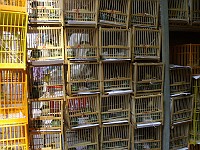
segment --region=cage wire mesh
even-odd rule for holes
[[[42,101],[30,101],[29,104],[29,130],[53,130],[53,131],[62,129],[63,119],[63,100],[50,100],[48,101],[44,100]]]
[[[99,3],[98,0],[76,0],[72,1],[70,0],[66,0],[64,3],[64,19],[66,24],[69,25],[73,25],[77,24],[80,25],[82,24],[97,25],[97,19],[98,3]]]
[[[99,46],[101,59],[131,59],[131,30],[129,29],[110,28],[109,28],[101,28],[99,29],[100,41]]]
[[[97,95],[87,95],[85,96],[67,97],[67,101],[66,105],[67,109],[66,113],[68,125],[70,128],[77,127],[83,127],[93,125],[99,125],[100,121],[100,117],[99,102],[99,96]]]
[[[149,95],[150,91],[151,93],[159,93],[163,91],[164,72],[164,67],[163,63],[133,63],[133,84],[134,96],[145,95]]]
[[[101,119],[102,123],[107,123],[111,122],[124,121],[129,122],[130,120],[130,102],[131,98],[130,94],[122,94],[124,95],[119,95],[107,96],[105,95],[101,96],[100,102],[102,103],[100,104],[101,110]]]
[[[162,127],[160,126],[151,126],[153,127],[148,127],[135,129],[134,134],[134,140],[133,149],[139,150],[140,149],[156,149],[161,150],[161,142],[162,138],[161,133],[162,135],[162,129],[161,131]]]
[[[140,28],[135,28],[134,26],[133,31],[133,37],[132,58],[134,60],[155,60],[160,61],[161,45],[161,31],[160,29],[156,29]]]
[[[124,26],[128,27],[129,21],[130,4],[130,0],[108,0],[110,1],[104,0],[100,0],[99,3],[99,22],[103,24],[111,25]]]
[[[26,67],[26,42],[27,24],[27,14],[25,13],[19,12],[21,13],[5,11],[0,10],[0,19],[1,17],[0,24],[0,68],[18,68],[25,69]]]
[[[156,28],[158,25],[159,14],[160,8],[160,1],[158,0],[133,0],[131,4],[131,17],[130,19],[131,25],[135,26],[146,27],[152,27]]]
[[[29,145],[30,149],[37,150],[49,150],[47,149],[56,150],[62,150],[62,133],[60,132],[47,132],[49,131],[35,132],[31,131],[29,134],[29,143],[30,141]]]
[[[128,150],[130,149],[130,125],[126,124],[116,124],[114,125],[106,125],[102,126],[101,131],[101,149],[104,150],[110,149],[113,150],[119,149]]]
[[[163,123],[163,94],[156,94],[158,95],[153,95],[137,97],[133,96],[132,103],[132,120],[134,124],[149,124],[159,122]]]
[[[171,124],[178,123],[186,121],[192,121],[193,111],[194,100],[194,96],[192,95],[186,96],[188,95],[183,95],[185,96],[181,96],[173,97],[171,99],[171,104],[172,108],[171,111]]]
[[[63,42],[63,28],[61,27],[42,26],[41,26],[39,27],[29,27],[28,33],[27,36],[27,44],[28,54],[28,58],[30,61],[43,60],[41,61],[47,60],[51,60],[64,59],[64,54],[63,45],[62,40]]]
[[[64,66],[62,65],[52,65],[50,66],[30,66],[29,69],[29,86],[29,98],[32,99],[49,99],[49,100],[53,98],[60,98],[64,97],[64,85],[63,70]]]
[[[101,63],[102,77],[102,89],[103,93],[110,92],[108,91],[121,90],[130,90],[131,88],[131,63],[128,61],[112,61],[110,62],[103,62]]]
[[[11,70],[5,69],[7,70],[0,70],[0,94],[1,98],[0,113],[0,125],[2,124],[21,123],[27,123],[28,121],[27,99],[26,97],[27,89],[27,79],[26,72],[23,70]]]
[[[62,10],[63,5],[61,0],[27,0],[27,11],[29,15],[29,19],[30,23],[62,23]]]
[[[68,61],[67,70],[67,84],[66,82],[67,88],[67,94],[70,95],[79,94],[84,92],[88,93],[92,93],[99,92],[100,90],[100,78],[99,72],[100,70],[99,63],[95,62],[76,61],[75,61]]]
[[[98,30],[95,28],[66,28],[65,31],[65,55],[66,59],[98,59],[99,55],[98,48]]]
[[[67,148],[69,150],[84,150],[82,149],[91,150],[96,150],[100,149],[98,147],[98,129],[97,127],[93,127],[89,128],[81,128],[74,130],[70,130],[66,132],[66,136]]]
[[[190,93],[191,91],[191,85],[192,73],[192,69],[190,67],[186,66],[181,66],[171,65],[170,68],[170,91],[171,95],[176,94],[186,93]]]
[[[0,128],[0,149],[3,150],[28,150],[28,135],[27,125],[25,124],[10,124],[8,125],[1,125]]]

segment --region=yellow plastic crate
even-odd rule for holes
[[[1,99],[0,104],[1,102],[0,109],[0,125],[18,123],[27,123],[28,121],[27,101],[26,95],[27,91],[27,84],[26,86],[27,80],[27,76],[24,70],[0,70],[0,92]]]
[[[0,0],[0,10],[13,11],[22,12],[26,12],[26,10],[27,0]]]
[[[0,68],[9,68],[7,69],[16,68],[25,69],[26,67],[26,43],[27,23],[27,15],[26,13],[12,12],[4,11],[0,11],[0,59]]]
[[[14,125],[8,125],[0,126],[0,149],[3,150],[28,150],[28,145],[27,128],[27,124],[16,124]]]

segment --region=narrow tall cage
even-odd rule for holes
[[[192,74],[192,70],[191,68],[187,66],[183,66],[171,65],[170,68],[170,93],[171,95],[175,94],[190,93],[191,91],[191,84]]]
[[[18,12],[14,12],[4,11],[0,10],[0,19],[1,17],[0,24],[0,68],[9,69],[13,68],[24,69],[26,68],[26,40],[27,26],[28,20],[27,22],[27,17],[28,17],[26,13]]]
[[[27,5],[27,0],[0,0],[0,6],[1,10],[10,11],[15,12],[13,11],[20,12],[26,12],[27,8],[26,9]]]
[[[177,45],[170,47],[170,50],[172,53],[170,62],[177,65],[187,66],[191,66],[192,68],[192,73],[193,75],[197,75],[200,74],[200,44],[185,44],[181,45]]]
[[[63,120],[63,100],[52,100],[53,99],[49,100],[37,101],[31,100],[29,103],[29,130],[50,130],[54,131],[63,129],[62,128]]]
[[[100,102],[102,103],[100,104],[101,110],[101,120],[104,125],[104,123],[117,122],[121,122],[119,121],[127,122],[127,124],[130,120],[130,102],[131,98],[130,94],[124,94],[122,95],[115,95],[109,96],[105,95],[101,96]]]
[[[82,149],[91,150],[99,150],[99,143],[98,136],[99,132],[97,127],[93,127],[89,128],[81,128],[74,130],[70,130],[66,132],[66,141],[67,149],[70,150],[84,150]]]
[[[190,3],[190,19],[193,25],[194,24],[199,24],[200,22],[200,4],[199,0],[191,0]]]
[[[158,95],[154,95],[144,96],[136,97],[134,96],[132,100],[132,107],[131,111],[133,124],[152,124],[158,122],[163,123],[163,94],[156,94]]]
[[[29,69],[29,98],[32,99],[38,99],[42,100],[43,99],[50,100],[53,98],[63,98],[65,93],[63,92],[64,90],[64,75],[63,77],[64,69],[63,71],[64,66],[62,65],[53,65],[49,66],[30,66]]]
[[[100,90],[100,76],[99,74],[100,70],[99,63],[95,62],[76,61],[68,61],[67,68],[67,82],[66,84],[67,94],[71,96],[72,95],[84,93],[92,93],[99,92]]]
[[[189,121],[187,122],[192,121],[193,111],[194,98],[193,95],[188,95],[190,96],[183,95],[185,96],[181,96],[173,97],[171,99],[171,124],[179,123],[182,122],[187,121]]]
[[[110,1],[104,0],[100,0],[99,3],[99,21],[101,24],[113,26],[126,26],[124,27],[128,28],[129,22],[130,4],[130,0],[108,0]]]
[[[12,124],[8,125],[4,125],[0,126],[0,149],[3,150],[28,150],[28,133],[27,124]]]
[[[63,27],[42,26],[41,26],[37,27],[29,27],[29,28],[27,36],[27,41],[28,59],[30,61],[38,61],[52,60],[50,61],[57,60],[64,60],[64,56],[63,43]]]
[[[100,55],[101,59],[131,59],[131,30],[129,29],[110,28],[100,28],[99,33],[100,42],[99,43]]]
[[[189,5],[189,0],[168,0],[168,7],[169,7],[168,11],[169,21],[172,22],[189,22],[189,8],[188,3]]]
[[[27,75],[25,71],[23,70],[0,70],[0,92],[1,99],[0,104],[1,102],[0,109],[0,125],[18,123],[28,123],[28,119],[27,96]]]
[[[136,61],[139,60],[157,60],[158,62],[160,61],[161,45],[161,30],[154,29],[142,28],[135,28],[134,26],[133,31],[133,39],[132,55],[132,59]]]
[[[67,112],[66,110],[67,121],[69,128],[74,128],[90,126],[99,125],[100,123],[100,117],[99,96],[97,95],[89,95],[87,96],[81,96],[71,97],[67,97],[67,100],[66,104]]]
[[[163,91],[164,73],[164,67],[163,63],[133,63],[133,84],[134,96],[145,95],[151,93],[160,93]]]
[[[184,148],[188,148],[189,133],[189,129],[190,123],[180,123],[182,124],[177,124],[171,127],[170,132],[170,150],[175,150]]]
[[[99,59],[98,42],[98,29],[96,28],[71,28],[69,27],[65,29],[65,58],[70,60],[77,59]]]
[[[161,139],[162,141],[162,126],[151,126],[153,127],[148,127],[135,129],[134,134],[134,141],[132,147],[133,145],[132,149],[137,149],[137,150],[141,149],[145,149],[160,150],[162,149]]]
[[[27,10],[29,15],[29,19],[30,23],[39,23],[43,24],[46,23],[46,24],[50,23],[54,23],[61,24],[63,22],[62,19],[62,10],[63,5],[61,0],[27,0]]]
[[[106,125],[102,126],[101,131],[101,149],[104,150],[123,150],[129,150],[130,148],[130,136],[131,138],[130,131],[130,125],[126,124],[117,124],[113,125]]]
[[[72,0],[74,1],[69,0],[65,0],[64,3],[64,20],[66,25],[83,25],[81,24],[88,25],[97,25],[98,19],[98,4],[99,4],[98,0]]]
[[[102,85],[101,87],[104,94],[111,91],[120,90],[131,90],[132,86],[131,85],[131,63],[128,61],[104,61],[106,62],[102,62],[101,67],[102,72],[101,73],[102,81]]]
[[[43,132],[35,132],[31,131],[30,133],[29,131],[29,148],[32,150],[63,150],[62,147],[62,139],[63,137],[61,132],[52,132],[54,131],[50,132],[47,131]]]
[[[131,17],[130,19],[131,25],[135,26],[146,27],[152,27],[156,28],[158,25],[159,13],[160,5],[160,1],[158,0],[133,0],[131,6]]]

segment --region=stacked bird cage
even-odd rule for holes
[[[130,7],[131,0],[109,0],[111,1],[104,0],[100,0],[99,3],[99,22],[101,25],[114,26],[120,26],[128,28],[129,23],[129,19]]]
[[[192,69],[192,73],[193,75],[197,75],[200,74],[200,44],[184,44],[182,45],[176,45],[171,47],[170,49],[173,53],[172,52],[171,62],[172,62],[177,65],[186,66],[190,66]]]
[[[27,30],[28,16],[26,12],[26,0],[0,0],[0,62],[0,96],[1,100],[0,109],[0,149],[28,149],[28,114],[27,91],[27,83],[26,60],[26,38]]]
[[[67,1],[64,1],[64,17],[65,25],[72,26],[78,26],[84,24],[92,26],[95,25],[95,26],[97,25],[98,17],[97,13],[98,11],[98,6],[99,2],[96,0],[75,0],[73,1],[69,0],[65,0]]]
[[[31,24],[41,24],[48,23],[55,24],[59,24],[63,23],[62,18],[62,10],[63,5],[62,1],[58,0],[27,0],[27,9],[28,7],[29,20]]]
[[[131,4],[131,16],[130,21],[132,26],[149,27],[157,27],[158,25],[159,13],[160,5],[160,1],[158,0],[133,0]]]
[[[190,19],[192,24],[199,24],[200,22],[200,8],[199,1],[197,0],[191,0],[190,3]]]
[[[169,17],[169,22],[173,25],[175,23],[187,23],[188,25],[189,21],[189,0],[168,0],[168,5],[169,9],[168,13]]]

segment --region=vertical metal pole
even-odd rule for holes
[[[162,60],[165,66],[165,71],[164,88],[164,121],[163,134],[162,149],[165,150],[169,150],[170,136],[170,90],[169,65],[169,29],[168,12],[168,0],[160,0],[161,12],[161,21],[162,39]]]

